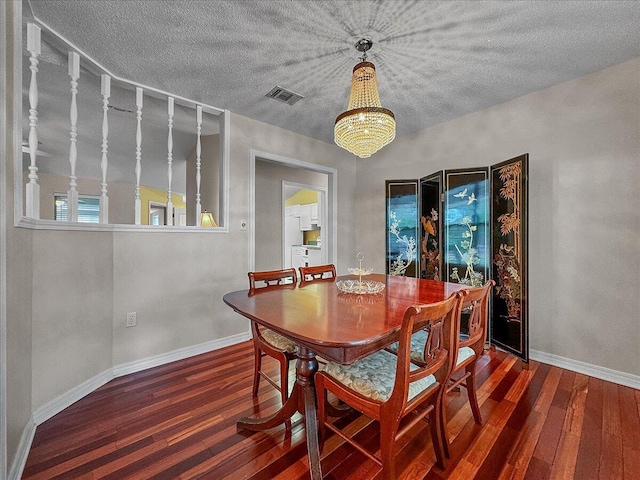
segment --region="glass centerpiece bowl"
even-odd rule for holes
[[[358,276],[357,280],[350,279],[337,281],[336,286],[341,292],[353,294],[377,294],[381,292],[385,289],[385,284],[377,281],[363,281],[361,276],[367,276],[373,272],[373,268],[362,268],[362,261],[364,258],[364,254],[360,251],[357,256],[359,263],[359,267],[355,268],[348,268],[349,274]]]

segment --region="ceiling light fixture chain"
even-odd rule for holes
[[[367,158],[388,144],[395,138],[396,126],[394,114],[389,110],[382,107],[378,92],[375,68],[374,64],[367,61],[367,51],[372,47],[373,43],[370,39],[362,38],[355,45],[356,50],[362,53],[361,62],[354,67],[353,71],[351,91],[347,110],[336,118],[334,129],[334,138],[336,144],[361,158]]]

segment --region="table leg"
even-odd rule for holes
[[[314,381],[314,376],[318,369],[318,364],[314,353],[305,347],[299,347],[298,360],[296,364],[296,384],[300,385],[302,395],[300,407],[301,413],[305,414],[305,425],[308,455],[310,474],[312,480],[321,480],[322,478],[318,438],[316,402],[316,395]]]
[[[297,412],[304,414],[310,473],[312,480],[322,480],[318,438],[316,404],[316,394],[313,378],[318,369],[318,364],[314,352],[304,347],[299,347],[298,358],[296,364],[296,381],[290,396],[281,409],[273,415],[265,418],[241,418],[237,423],[237,428],[255,431],[261,431],[269,429],[286,422]]]
[[[237,429],[245,429],[253,431],[261,431],[269,429],[284,423],[292,417],[298,410],[298,398],[302,395],[301,390],[297,382],[296,382],[289,397],[284,405],[274,414],[268,417],[260,418],[245,417],[237,420]]]

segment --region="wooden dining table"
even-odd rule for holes
[[[342,280],[358,280],[353,276],[344,276],[333,279],[231,292],[223,296],[224,302],[240,314],[293,340],[298,346],[296,366],[296,379],[290,396],[281,409],[271,416],[263,418],[240,418],[237,423],[238,428],[256,431],[263,431],[287,422],[297,411],[304,416],[310,472],[312,480],[322,479],[317,426],[314,376],[318,369],[317,354],[328,361],[349,364],[385,347],[398,339],[404,313],[409,306],[416,304],[427,304],[444,300],[454,292],[463,289],[465,285],[404,277],[373,274],[361,279],[385,283],[385,289],[380,294],[362,294],[342,293],[335,282]]]

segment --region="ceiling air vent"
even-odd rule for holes
[[[299,100],[303,98],[303,96],[279,86],[275,86],[270,92],[266,94],[266,96],[288,104],[292,105]]]

